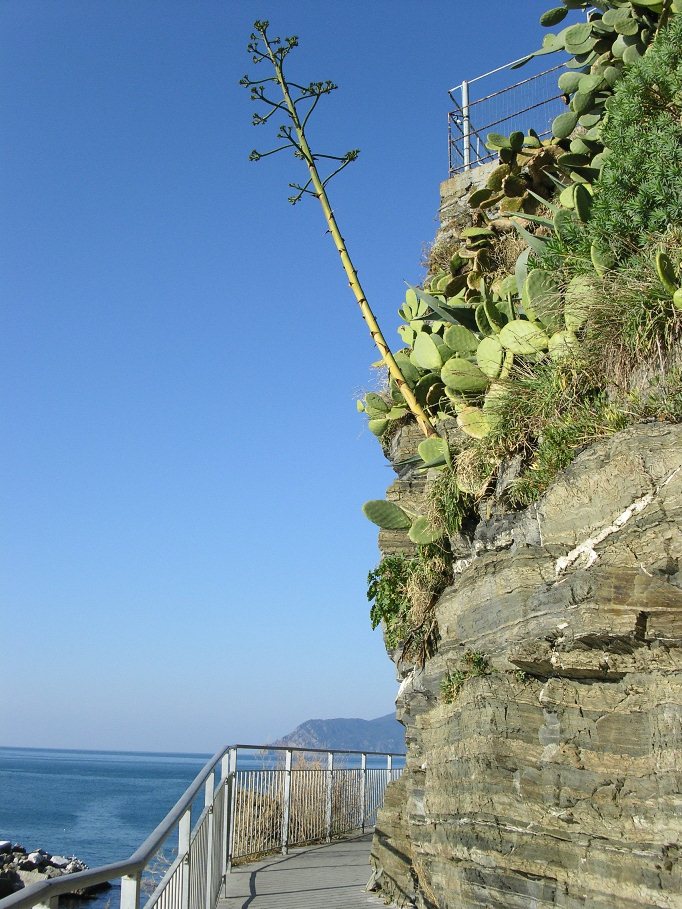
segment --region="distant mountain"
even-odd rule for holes
[[[366,720],[353,718],[313,719],[303,723],[290,733],[272,744],[278,746],[290,745],[291,747],[402,753],[405,753],[405,729],[395,718],[395,714],[391,713],[373,720]]]

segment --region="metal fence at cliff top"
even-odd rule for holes
[[[563,63],[535,72],[539,63],[533,59],[528,65],[528,70],[520,70],[525,76],[512,84],[506,84],[514,67],[528,58],[521,58],[470,80],[466,80],[448,91],[455,108],[448,113],[448,160],[450,176],[495,159],[498,152],[488,150],[484,143],[489,132],[498,132],[506,135],[515,130],[526,132],[532,127],[542,139],[549,135],[552,119],[566,110],[564,99],[557,85],[557,71],[563,68]]]

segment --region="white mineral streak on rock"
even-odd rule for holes
[[[401,683],[396,697],[396,702],[403,696],[406,690],[411,684],[413,680],[414,676],[414,670],[411,670]]]
[[[610,524],[572,550],[568,554],[557,559],[555,565],[555,573],[558,577],[582,557],[586,560],[583,567],[588,568],[596,562],[598,557],[595,547],[608,537],[617,532],[634,517],[650,505],[661,488],[666,486],[680,470],[679,467],[671,473],[661,485],[635,501],[626,509]]]

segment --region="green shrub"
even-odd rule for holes
[[[390,555],[382,559],[377,568],[368,573],[367,599],[373,603],[370,610],[370,619],[373,630],[383,621],[385,625],[385,640],[389,648],[396,648],[406,635],[409,625],[410,602],[407,593],[407,585],[412,574],[414,560],[402,555]]]
[[[608,106],[610,111],[601,137],[610,152],[597,185],[592,213],[591,232],[594,240],[613,249],[622,257],[646,242],[648,235],[665,231],[669,225],[682,223],[682,16],[677,16],[661,33],[642,59],[628,68]]]
[[[373,629],[383,622],[386,646],[390,649],[402,648],[401,657],[412,660],[421,665],[434,649],[438,633],[434,610],[435,601],[451,579],[452,557],[448,549],[436,544],[418,547],[416,556],[409,557],[402,554],[386,556],[368,576],[367,598],[371,601],[370,618]]]

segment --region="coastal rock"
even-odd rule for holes
[[[5,840],[0,840],[0,854],[12,852],[12,846],[11,841]]]
[[[397,706],[408,744],[407,768],[399,784],[391,784],[377,822],[371,857],[381,892],[399,905],[431,909],[533,909],[540,906],[567,909],[680,909],[682,902],[682,476],[682,426],[647,424],[630,428],[583,451],[536,504],[519,513],[490,518],[492,526],[478,525],[475,551],[435,607],[441,637],[437,652],[422,669],[404,670]],[[480,656],[481,672],[467,677],[449,699],[442,693],[453,673],[466,670],[466,653]]]
[[[0,841],[0,847],[9,844],[9,849],[0,849],[0,899],[33,884],[81,871],[86,870],[88,865],[76,857],[52,856],[42,848],[29,852],[19,844],[12,845],[9,841]],[[83,889],[74,889],[70,895],[79,896],[90,896],[96,893],[110,888],[111,884],[106,883]]]

